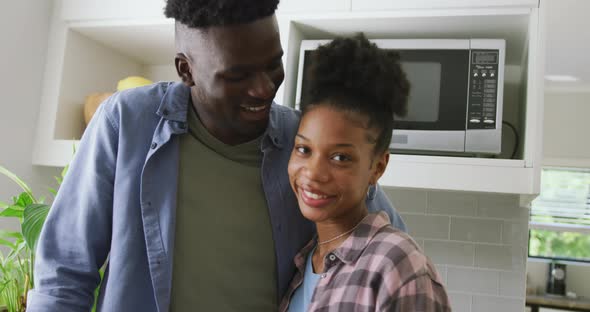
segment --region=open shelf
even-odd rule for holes
[[[392,154],[388,168],[381,181],[382,185],[400,187],[528,194],[538,193],[539,152],[538,127],[540,122],[538,109],[543,105],[538,96],[540,90],[538,68],[539,17],[535,7],[513,7],[512,8],[435,10],[400,10],[364,12],[335,12],[331,14],[284,14],[279,16],[281,30],[286,33],[286,73],[298,73],[300,46],[302,40],[330,39],[340,35],[349,36],[362,31],[369,39],[442,39],[501,38],[506,40],[507,47],[503,101],[503,119],[516,127],[520,140],[515,159],[510,159],[515,144],[515,136],[507,126],[502,129],[502,154],[489,158],[407,155]],[[297,76],[292,74],[285,78],[282,103],[295,108]]]
[[[172,33],[172,42],[164,43],[167,39],[170,42],[169,25],[149,25],[145,26],[125,26],[118,30],[115,26],[71,27],[67,32],[64,60],[57,110],[54,134],[54,138],[60,140],[80,139],[85,127],[83,119],[83,106],[87,95],[96,92],[112,92],[116,91],[118,81],[129,76],[142,76],[154,81],[176,79],[176,73],[173,64],[174,51],[173,32]],[[153,39],[141,42],[141,37],[148,37]],[[153,38],[147,35],[154,34]]]
[[[305,39],[330,39],[337,35],[351,35],[362,30],[369,38],[382,39],[407,38],[502,38],[507,41],[503,119],[515,125],[522,141],[516,159],[508,159],[515,139],[507,127],[503,131],[502,154],[497,158],[448,157],[441,156],[391,155],[390,164],[381,181],[383,185],[400,187],[533,194],[538,192],[540,165],[540,127],[542,112],[543,52],[540,8],[530,5],[531,0],[521,0],[528,5],[480,6],[440,9],[415,8],[362,11],[354,11],[360,2],[332,1],[334,9],[319,13],[306,10],[281,10],[277,14],[283,47],[286,78],[275,99],[277,103],[294,107],[300,42]],[[178,80],[174,67],[174,21],[163,18],[153,18],[155,9],[145,13],[142,18],[76,18],[75,7],[64,20],[58,11],[52,22],[37,140],[33,157],[33,164],[51,166],[64,166],[71,160],[73,147],[83,134],[84,128],[82,113],[83,104],[87,95],[94,92],[114,92],[119,79],[138,74],[154,81]],[[159,0],[150,0],[156,9]]]

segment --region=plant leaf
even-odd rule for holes
[[[24,208],[31,204],[35,203],[33,196],[25,192],[24,192],[22,193],[21,193],[17,199],[17,200],[16,204]]]
[[[23,238],[21,233],[19,232],[9,232],[0,230],[0,238],[14,238],[18,240],[22,240]]]
[[[31,204],[25,208],[24,215],[24,219],[22,225],[22,232],[28,247],[31,251],[35,252],[38,238],[48,214],[50,206],[45,204]]]
[[[57,194],[57,191],[56,190],[52,188],[48,188],[48,191],[54,196],[58,195]]]
[[[26,183],[19,178],[13,173],[7,169],[2,166],[0,166],[0,174],[2,174],[12,180],[24,190],[22,191],[24,191],[29,194],[31,198],[34,198],[31,190]]]
[[[11,206],[8,204],[0,201],[0,208],[3,209],[9,207],[7,206]]]
[[[62,171],[61,172],[61,176],[63,179],[66,175],[68,171],[69,167],[69,165],[66,165]],[[74,147],[74,154],[75,152],[75,145]]]
[[[16,245],[8,240],[0,238],[0,245],[6,246],[10,248],[11,249],[15,249],[16,247]]]
[[[5,209],[0,212],[0,217],[12,217],[23,218],[24,208],[19,206],[18,206],[14,205],[16,206],[11,206]]]

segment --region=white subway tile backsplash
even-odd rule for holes
[[[472,312],[471,308],[472,296],[468,294],[460,293],[448,292],[448,296],[451,304],[452,311],[455,312]]]
[[[495,220],[468,218],[452,217],[451,220],[451,227],[450,236],[451,240],[468,241],[486,243],[501,243],[502,239],[501,235],[502,231],[502,221]]]
[[[528,243],[528,209],[522,208],[519,195],[464,192],[384,188],[385,192],[390,198],[408,226],[409,232],[421,246],[428,257],[432,259],[447,289],[453,311],[460,312],[476,312],[499,311],[503,312],[524,311],[526,254]]]
[[[498,218],[513,220],[528,216],[528,209],[519,207],[520,201],[518,195],[508,194],[480,194],[478,197],[478,211],[477,215],[481,217]]]
[[[516,271],[518,270],[523,271],[525,270],[525,264],[526,260],[523,248],[519,246],[499,246],[479,245],[475,247],[475,267],[485,268],[505,270]]]
[[[504,221],[503,225],[502,238],[502,243],[507,245],[524,246],[528,246],[528,237],[529,233],[528,224],[528,218],[514,221]]]
[[[466,268],[461,268],[449,267],[447,273],[447,291],[453,291],[488,294],[497,295],[499,292],[499,272],[497,271],[486,270]]]
[[[525,303],[524,297],[521,299],[487,296],[481,296],[475,295],[473,299],[472,311],[481,312],[519,312],[524,311]]]
[[[396,210],[400,212],[419,213],[425,213],[427,205],[427,191],[421,190],[405,189],[386,187],[382,188],[390,200],[393,204]]]
[[[466,216],[476,216],[477,212],[477,197],[474,193],[458,192],[431,191],[428,195],[428,200],[427,213],[432,214]]]
[[[401,214],[407,226],[409,234],[413,237],[417,238],[432,239],[449,239],[449,217],[445,216],[435,216],[423,215],[405,214]]]
[[[523,271],[516,272],[500,272],[500,295],[504,296],[519,297],[525,297],[526,293],[526,273]]]
[[[448,269],[447,267],[443,265],[439,265],[435,264],[435,267],[443,283],[443,285],[446,285],[447,283],[448,273]]]
[[[474,244],[470,243],[425,240],[424,245],[425,254],[430,257],[435,264],[443,264],[463,266],[473,266],[474,262],[475,248]]]

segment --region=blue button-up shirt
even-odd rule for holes
[[[84,134],[77,152],[52,207],[41,234],[35,262],[35,288],[29,292],[27,312],[44,311],[81,311],[88,312],[93,302],[93,293],[100,281],[99,269],[109,260],[100,292],[98,311],[169,311],[174,244],[176,199],[179,156],[179,135],[186,132],[187,109],[190,102],[190,89],[180,83],[160,83],[117,93],[101,105]],[[273,103],[269,124],[262,141],[263,161],[261,171],[264,192],[267,200],[277,262],[278,294],[282,297],[295,270],[293,259],[296,254],[313,235],[314,225],[302,216],[289,184],[287,166],[299,121],[299,112]],[[397,227],[405,229],[403,223],[383,193],[378,189],[367,199],[369,210],[386,210]],[[202,233],[215,239],[214,233]]]

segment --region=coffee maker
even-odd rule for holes
[[[547,294],[564,296],[566,293],[566,265],[561,263],[553,262],[549,264],[547,284],[546,292]]]

